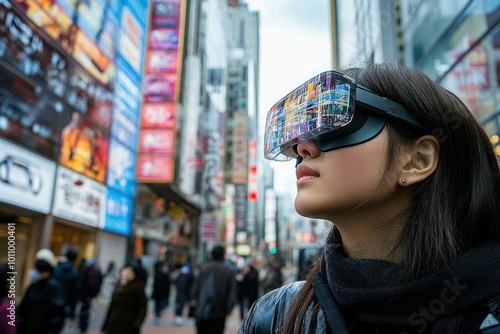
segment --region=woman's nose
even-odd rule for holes
[[[314,139],[310,139],[310,140],[305,141],[298,144],[297,145],[296,149],[299,156],[303,158],[309,157],[310,158],[314,158],[320,155],[322,153],[321,152]]]

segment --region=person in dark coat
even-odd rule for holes
[[[226,318],[233,310],[236,300],[236,276],[234,270],[223,263],[225,253],[225,249],[220,245],[216,245],[212,250],[212,260],[206,263],[201,270],[195,285],[193,299],[197,305],[195,312],[197,333],[200,334],[223,334],[225,326]]]
[[[161,314],[164,309],[168,307],[169,303],[170,293],[171,281],[168,263],[165,261],[160,261],[155,264],[155,272],[153,286],[153,291],[151,297],[154,301],[155,305],[155,323],[159,325],[161,318]]]
[[[258,263],[253,261],[248,267],[248,269],[243,279],[245,288],[245,292],[247,303],[247,308],[250,309],[255,302],[259,297],[259,278]]]
[[[52,277],[53,272],[58,262],[50,249],[43,249],[37,252],[36,257],[35,268],[39,274],[38,279],[30,284],[16,311],[17,334],[59,334],[63,328],[65,316],[64,307],[65,301],[63,289],[59,281]]]
[[[139,270],[136,265],[128,264],[120,271],[120,280],[115,289],[104,321],[102,327],[102,332],[108,334],[139,334],[147,312],[147,299],[144,290],[143,284],[138,276]]]
[[[80,302],[79,326],[81,333],[86,333],[89,327],[90,313],[92,301],[99,294],[103,279],[101,271],[95,259],[92,258],[85,261],[85,266],[79,274],[79,281],[78,294]]]
[[[78,253],[73,249],[68,249],[65,254],[65,261],[60,261],[54,271],[53,277],[59,281],[63,287],[65,300],[65,313],[66,317],[73,321],[77,300],[77,291],[79,282],[79,278],[78,271],[75,267],[74,263],[77,257]]]
[[[184,321],[184,309],[187,303],[190,301],[191,297],[192,286],[194,281],[194,276],[192,271],[190,262],[187,262],[179,269],[175,279],[176,292],[175,305],[175,325],[182,325]]]

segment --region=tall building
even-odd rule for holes
[[[418,68],[457,94],[469,105],[488,130],[498,155],[500,155],[500,125],[499,121],[500,105],[498,98],[500,58],[498,50],[500,38],[500,0],[461,0],[452,2],[446,1],[416,0],[409,1],[391,0],[365,1],[331,0],[332,24],[332,32],[336,67],[340,68],[364,61],[373,61],[394,60]]]

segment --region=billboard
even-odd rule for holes
[[[63,167],[59,166],[57,172],[56,184],[54,194],[54,201],[52,209],[52,215],[94,227],[99,227],[104,216],[105,211],[106,187],[102,184],[80,174],[72,171]]]
[[[46,214],[50,213],[50,206],[51,202],[55,176],[56,164],[49,160],[22,148],[21,147],[3,139],[0,139],[0,201]]]
[[[148,41],[145,62],[145,74],[143,80],[143,107],[141,111],[141,127],[139,136],[137,174],[137,181],[142,182],[155,182],[170,183],[174,180],[176,116],[176,112],[179,95],[182,61],[182,42],[184,30],[184,1],[178,0],[153,0],[150,20],[151,26],[148,36]]]

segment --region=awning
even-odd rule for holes
[[[177,205],[184,209],[188,214],[199,216],[201,213],[201,207],[190,198],[183,192],[174,184],[164,184],[150,183],[146,184],[161,197],[166,199],[168,203],[168,201],[173,201],[177,203]]]

